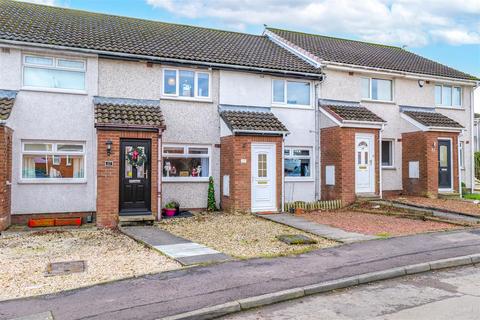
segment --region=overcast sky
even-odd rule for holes
[[[260,34],[264,24],[274,27],[399,46],[406,46],[406,49],[468,73],[480,77],[480,0],[298,0],[190,0],[186,1],[164,0],[28,0],[33,2],[99,12],[171,22]]]

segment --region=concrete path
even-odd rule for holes
[[[408,319],[423,320],[478,320],[480,316],[480,266],[470,266],[426,273],[419,275],[409,276],[355,287],[348,290],[340,290],[325,294],[321,294],[281,303],[229,316],[221,319],[236,320],[258,320],[283,319],[308,320],[312,319],[351,320],[365,319],[376,320],[404,320]]]
[[[131,226],[129,227],[121,227],[120,230],[125,234],[138,241],[139,241],[177,261],[183,265],[194,265],[204,263],[223,262],[231,259],[229,256],[212,249],[205,246],[174,235],[155,226]]]
[[[480,229],[434,233],[360,242],[319,250],[296,256],[283,257],[274,259],[257,259],[233,261],[207,266],[190,268],[134,278],[50,295],[0,302],[0,319],[4,320],[26,315],[52,311],[55,320],[70,319],[140,319],[144,320],[155,319],[258,295],[305,286],[340,278],[442,259],[480,253]]]
[[[349,243],[368,240],[376,239],[379,237],[352,232],[348,232],[342,229],[333,227],[327,225],[321,224],[290,214],[271,214],[267,215],[257,215],[260,217],[266,219],[289,226],[307,232],[326,238],[338,241],[344,243]]]

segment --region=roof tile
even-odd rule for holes
[[[8,90],[0,90],[0,121],[4,121],[8,119],[13,109],[14,104],[17,92],[18,91]]]
[[[455,128],[463,128],[463,126],[454,120],[440,113],[435,112],[421,111],[413,111],[407,110],[402,112],[409,117],[425,126],[430,127]]]
[[[221,117],[232,131],[250,131],[273,132],[277,133],[282,132],[286,133],[288,130],[284,125],[273,113],[269,112],[238,111],[233,111],[232,110],[219,112]]]

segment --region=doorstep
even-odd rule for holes
[[[151,214],[145,214],[143,215],[119,215],[119,225],[122,226],[134,225],[143,223],[152,224],[154,223],[155,219],[155,217]]]

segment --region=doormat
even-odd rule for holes
[[[163,218],[164,219],[184,218],[192,217],[194,216],[191,212],[187,211],[180,211],[179,213],[173,216],[168,216],[164,215]]]
[[[46,269],[45,276],[67,275],[67,274],[84,272],[86,268],[86,262],[82,260],[78,261],[74,261],[60,262],[50,263],[48,264]]]
[[[295,234],[293,235],[281,235],[277,236],[277,239],[287,244],[292,245],[314,244],[318,243],[317,242],[317,241],[307,236],[299,234]]]

